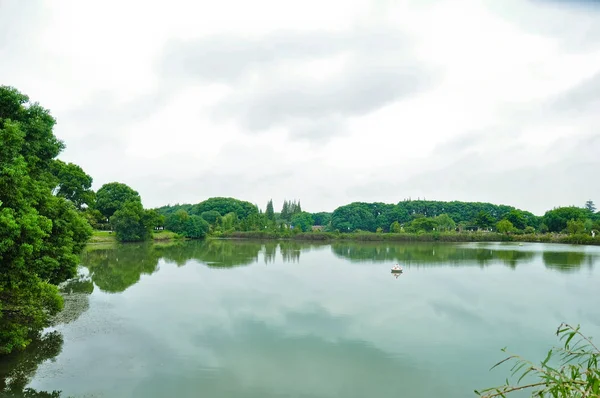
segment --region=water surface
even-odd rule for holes
[[[0,375],[9,376],[0,387],[17,393],[27,387],[64,397],[376,397],[470,397],[475,389],[504,382],[508,369],[490,372],[489,367],[503,357],[502,346],[536,360],[542,358],[549,347],[558,343],[554,333],[561,321],[581,324],[586,335],[600,336],[600,274],[598,270],[600,247],[533,244],[475,244],[339,243],[320,245],[286,242],[209,241],[158,245],[89,246],[84,254],[80,278],[65,286],[66,309],[51,332],[30,351],[0,365]],[[406,270],[400,277],[392,275],[389,268],[399,262]]]

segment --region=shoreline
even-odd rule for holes
[[[491,242],[549,243],[600,246],[600,236],[594,237],[582,234],[576,235],[546,234],[503,234],[492,232],[467,232],[457,233],[453,232],[421,233],[383,233],[361,232],[349,233],[311,232],[291,234],[287,232],[235,231],[222,234],[209,235],[204,239],[225,240],[255,240],[278,241],[330,242],[343,241],[370,242],[445,242],[450,243]],[[114,234],[107,231],[95,231],[87,244],[119,244]],[[162,243],[176,241],[185,241],[189,240],[169,231],[162,231],[154,234],[150,242]]]
[[[285,240],[306,241],[320,241],[324,242],[347,241],[372,242],[441,242],[456,243],[479,242],[511,242],[534,243],[545,243],[568,244],[600,246],[600,237],[594,237],[582,234],[578,235],[544,234],[527,234],[519,235],[513,234],[509,235],[491,232],[436,233],[375,233],[367,232],[345,233],[311,232],[294,234],[253,231],[238,231],[215,236],[208,236],[209,239]]]

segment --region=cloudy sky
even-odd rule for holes
[[[172,0],[165,2],[106,0],[100,1],[0,0],[0,84],[14,86],[52,111],[58,122],[55,132],[68,146],[61,159],[77,163],[93,176],[95,189],[110,181],[122,181],[139,191],[146,207],[180,203],[195,203],[212,196],[232,196],[264,206],[271,197],[279,209],[284,198],[299,198],[307,211],[331,211],[340,205],[356,201],[396,202],[409,197],[442,200],[485,201],[513,205],[539,214],[558,205],[582,205],[588,198],[600,203],[600,155],[600,6],[596,1],[520,0],[393,0],[213,1]]]

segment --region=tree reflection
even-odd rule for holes
[[[275,261],[278,244],[277,242],[266,242],[264,246],[264,260],[265,264],[273,263]]]
[[[283,262],[299,262],[300,256],[302,249],[308,246],[299,242],[293,241],[281,241],[279,247],[280,245],[280,250]]]
[[[19,352],[15,352],[2,358],[0,362],[0,397],[14,397],[37,398],[47,397],[56,398],[61,396],[60,391],[47,392],[33,390],[35,389],[25,388],[41,363],[47,360],[52,360],[61,352],[63,343],[62,335],[55,331],[34,340],[26,350]]]
[[[593,260],[592,256],[587,256],[585,252],[563,251],[559,252],[545,251],[542,256],[544,264],[548,268],[564,272],[571,272],[578,271],[586,260],[586,256],[590,258],[587,260],[593,264]]]
[[[337,256],[355,262],[392,262],[410,265],[433,265],[440,264],[457,266],[470,265],[488,266],[493,262],[501,261],[513,269],[518,263],[532,260],[535,256],[535,252],[519,250],[499,250],[486,247],[470,247],[452,244],[432,244],[428,243],[394,244],[371,243],[339,242],[331,245],[332,252]]]
[[[40,336],[36,336],[31,344],[23,351],[4,356],[0,362],[0,398],[9,397],[38,398],[57,398],[61,396],[61,391],[48,392],[25,388],[36,372],[39,365],[45,361],[54,359],[62,351],[63,337],[58,331],[53,331]],[[77,277],[70,279],[59,286],[59,290],[64,300],[64,309],[51,319],[51,325],[67,324],[76,321],[89,307],[89,295],[94,291],[94,285],[90,277],[84,273],[80,273]]]
[[[263,244],[258,242],[246,241],[237,241],[233,242],[224,240],[207,240],[203,241],[189,241],[178,244],[165,247],[161,249],[161,254],[164,259],[168,261],[174,262],[179,265],[183,265],[189,260],[194,259],[205,264],[210,267],[222,267],[226,268],[231,267],[249,265],[258,261],[259,253],[262,249]]]
[[[86,267],[90,272],[92,280],[101,291],[112,293],[123,292],[129,287],[139,281],[141,274],[151,274],[157,270],[158,261],[160,257],[160,252],[155,246],[150,243],[142,244],[128,244],[97,248],[88,246],[82,255],[82,265]]]

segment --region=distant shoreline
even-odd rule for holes
[[[552,234],[502,234],[494,232],[470,232],[456,233],[452,232],[430,233],[379,233],[365,232],[345,233],[313,232],[292,234],[286,233],[254,231],[235,231],[216,236],[212,236],[208,238],[225,239],[245,239],[278,240],[317,241],[353,241],[376,242],[495,242],[552,243],[586,245],[600,245],[600,237],[593,237],[584,234],[574,235]]]
[[[582,234],[575,235],[555,234],[502,234],[494,232],[466,232],[458,233],[454,232],[424,233],[380,233],[364,232],[344,233],[322,232],[309,232],[303,233],[248,231],[235,231],[227,233],[208,235],[205,239],[270,240],[288,240],[314,242],[352,241],[363,242],[445,242],[449,243],[488,242],[550,243],[600,246],[600,235],[594,238],[588,235]],[[95,231],[88,244],[97,244],[118,243],[115,234],[108,231]],[[178,240],[189,240],[171,231],[154,232],[151,241],[156,242],[162,242]]]

